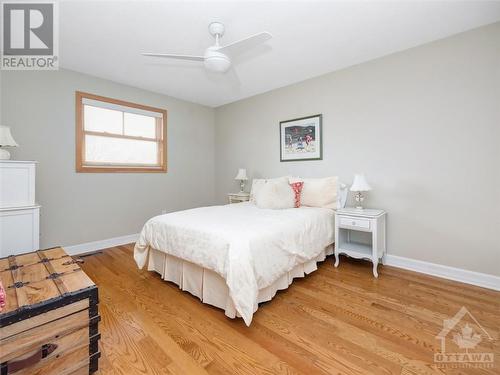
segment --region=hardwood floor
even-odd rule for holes
[[[132,245],[111,248],[86,258],[82,267],[99,287],[102,340],[100,346],[102,354],[99,374],[394,374],[500,374],[500,293],[382,265],[379,279],[373,279],[370,263],[342,258],[338,270],[333,267],[331,258],[320,264],[318,270],[303,279],[296,279],[289,289],[278,293],[272,301],[261,305],[250,327],[246,327],[241,319],[227,319],[222,310],[204,304],[172,283],[164,282],[156,273],[138,270],[132,258]],[[434,362],[434,353],[440,350],[440,343],[435,337],[443,327],[443,320],[452,318],[463,306],[467,308],[487,332],[481,331],[467,315],[457,326],[457,330],[467,321],[482,340],[472,352],[494,353],[494,368],[438,368]],[[448,352],[464,352],[447,339]]]

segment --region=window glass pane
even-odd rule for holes
[[[123,123],[122,112],[114,110],[86,105],[84,107],[84,129],[88,131],[94,131],[110,133],[115,134],[122,134],[123,130]]]
[[[126,164],[153,165],[158,165],[158,143],[156,142],[129,139],[106,137],[89,135],[85,135],[85,158],[86,162],[93,163]]]
[[[156,119],[153,117],[130,113],[124,113],[124,123],[125,135],[151,138],[155,138],[156,130]]]

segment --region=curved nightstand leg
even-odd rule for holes
[[[336,251],[334,254],[335,256],[335,260],[334,267],[338,267],[339,263],[339,255]]]
[[[373,262],[373,273],[374,277],[378,278],[378,274],[377,270],[378,262]]]

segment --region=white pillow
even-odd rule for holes
[[[256,203],[255,202],[255,198],[258,193],[258,192],[264,185],[267,181],[276,181],[282,179],[286,179],[290,178],[287,176],[283,176],[285,177],[281,177],[270,179],[253,179],[252,181],[252,185],[250,193],[250,202]]]
[[[320,178],[315,178],[301,179],[304,183],[301,193],[301,206],[320,207],[336,209],[337,205],[338,177],[333,175],[332,177]]]
[[[250,194],[250,202],[255,202],[255,197],[266,181],[265,179],[255,179],[255,177],[252,181],[252,184]]]
[[[258,189],[255,198],[255,203],[259,208],[272,209],[282,209],[293,208],[295,207],[294,192],[290,185],[287,176],[282,178],[274,179],[265,181]]]

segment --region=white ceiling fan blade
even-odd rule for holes
[[[262,32],[229,44],[221,47],[216,51],[229,54],[233,55],[250,49],[267,41],[272,38],[271,34],[267,32]]]
[[[143,56],[155,57],[168,58],[184,60],[197,61],[204,61],[204,57],[202,56],[186,55],[170,54],[150,53],[142,53]]]

